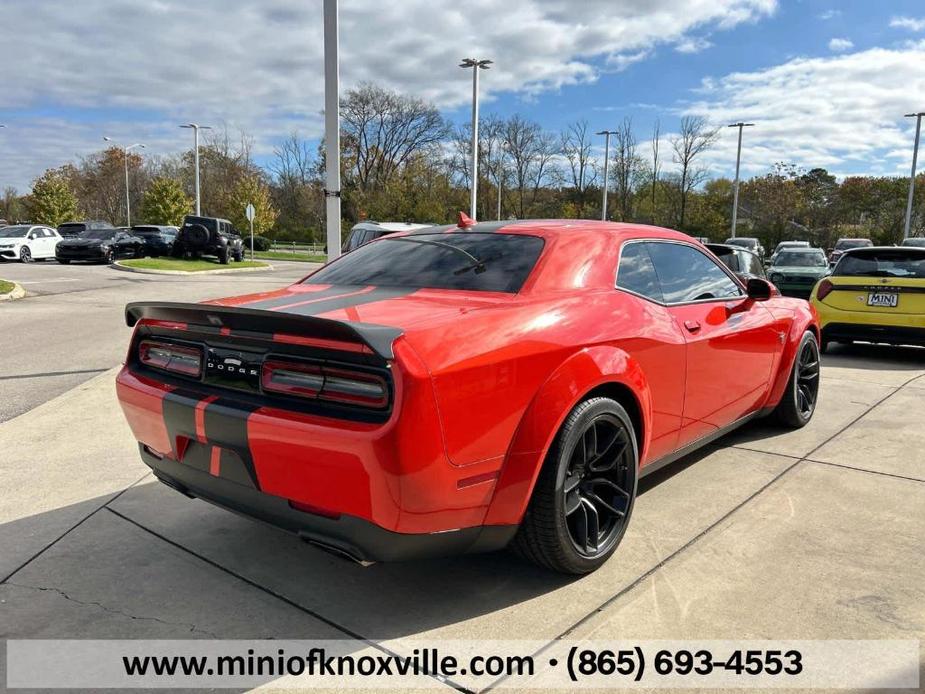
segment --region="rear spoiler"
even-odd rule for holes
[[[393,343],[403,332],[399,329],[388,326],[349,322],[256,309],[205,304],[166,302],[134,302],[126,305],[125,312],[126,325],[133,327],[142,319],[166,321],[202,326],[208,328],[271,334],[283,334],[337,341],[364,344],[380,357],[389,360],[394,358]]]

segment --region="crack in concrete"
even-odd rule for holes
[[[111,607],[95,601],[83,601],[76,598],[56,587],[36,586],[7,581],[6,585],[14,586],[19,588],[44,592],[52,592],[58,594],[66,600],[85,607],[96,607],[108,613],[125,617],[134,620],[157,622],[169,626],[189,627],[189,632],[203,634],[215,639],[220,638],[215,633],[199,628],[195,624],[169,621],[155,617],[134,615],[126,611]]]

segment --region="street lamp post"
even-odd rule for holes
[[[199,146],[199,130],[212,130],[211,126],[206,126],[193,123],[181,125],[178,127],[192,129],[194,132],[194,167],[195,171],[194,178],[195,200],[195,212],[196,216],[201,216],[200,181]]]
[[[329,261],[338,258],[341,252],[341,183],[340,160],[339,103],[339,49],[338,4],[337,0],[323,0],[323,14],[325,121],[325,196],[327,257]]]
[[[609,182],[608,181],[609,147],[609,141],[611,135],[617,134],[617,131],[604,130],[596,133],[598,135],[605,135],[605,149],[604,172],[602,203],[602,221],[607,221],[607,203]]]
[[[464,58],[458,67],[465,68],[472,68],[473,72],[472,122],[472,151],[470,201],[470,215],[471,219],[477,219],[477,190],[478,168],[478,91],[479,69],[488,69],[493,61],[485,59]]]
[[[136,143],[131,145],[121,147],[123,154],[125,182],[126,208],[126,226],[131,228],[131,214],[130,193],[128,164],[128,155],[129,151],[135,148],[145,149],[147,145],[140,143]],[[113,142],[112,138],[104,135],[103,140],[107,142]]]
[[[913,202],[915,182],[917,162],[917,156],[920,138],[921,125],[922,117],[925,116],[925,112],[917,112],[903,116],[908,118],[912,117],[916,118],[916,126],[913,155],[911,173],[906,212],[904,230],[904,239],[909,238],[911,229],[911,221]]]
[[[752,123],[739,122],[726,126],[738,128],[738,142],[735,179],[734,184],[734,194],[731,229],[731,237],[736,238],[737,215],[739,190],[740,166],[743,127],[752,127],[756,124]]]

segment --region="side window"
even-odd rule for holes
[[[740,296],[741,292],[739,287],[713,260],[693,247],[676,243],[652,242],[647,244],[650,256],[655,268],[665,302],[669,304]]]
[[[765,272],[758,256],[749,254],[749,264],[747,270],[749,273],[758,277],[765,277]]]
[[[662,294],[654,265],[646,248],[648,244],[639,242],[630,242],[623,245],[617,275],[617,286],[621,288],[659,302],[663,301]]]

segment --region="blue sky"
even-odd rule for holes
[[[855,173],[904,174],[911,155],[911,124],[901,114],[925,108],[925,2],[910,0],[620,0],[508,0],[503,4],[490,0],[409,0],[388,5],[370,0],[341,0],[342,77],[345,88],[366,79],[433,100],[456,123],[469,115],[469,77],[455,65],[464,54],[492,57],[497,63],[483,78],[483,113],[521,113],[555,132],[583,117],[595,131],[631,116],[640,141],[645,142],[657,117],[667,140],[681,116],[696,113],[717,126],[741,118],[755,121],[742,154],[745,174],[764,173],[776,160],[825,167],[840,176]],[[101,148],[104,134],[123,142],[147,142],[146,155],[173,154],[189,146],[189,133],[176,127],[189,119],[244,130],[253,138],[255,158],[266,162],[278,140],[295,129],[309,139],[320,135],[322,98],[320,0],[203,0],[193,4],[172,0],[5,0],[0,7],[0,39],[19,48],[5,59],[4,95],[0,109],[0,184],[25,190],[41,171]],[[715,175],[730,175],[734,160],[734,137],[727,131],[706,160]]]

